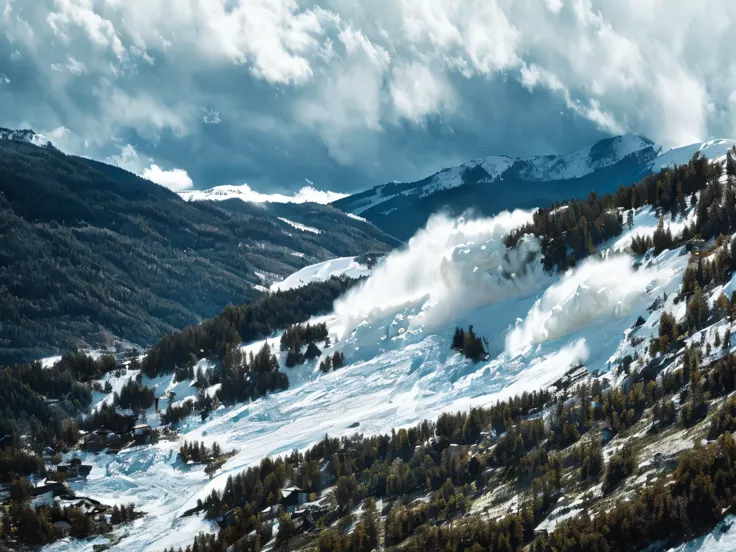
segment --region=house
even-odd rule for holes
[[[107,512],[107,506],[94,499],[86,497],[78,497],[70,498],[68,497],[64,499],[56,499],[60,508],[67,508],[72,507],[77,509],[87,516],[96,517]]]
[[[448,447],[448,459],[451,463],[460,457],[462,450],[460,444],[450,444]]]
[[[30,507],[34,510],[40,506],[50,506],[54,503],[54,498],[67,492],[67,488],[62,482],[53,482],[49,482],[33,487],[30,492],[31,496]]]
[[[288,487],[281,490],[281,500],[280,502],[286,512],[292,513],[298,509],[298,507],[306,503],[308,499],[308,493],[297,487]]]
[[[38,496],[46,493],[52,491],[54,496],[58,496],[65,493],[67,491],[66,487],[63,482],[49,481],[48,480],[44,483],[36,486],[32,488],[30,493],[32,497]]]
[[[277,519],[279,515],[282,510],[282,504],[277,504],[268,507],[262,510],[261,513],[263,521],[271,521]]]
[[[216,523],[221,527],[229,527],[235,525],[236,522],[235,511],[233,508],[221,516],[216,518]]]
[[[67,478],[86,478],[91,471],[92,467],[91,465],[83,465],[81,459],[74,457],[69,464],[60,464],[57,468],[58,472],[66,474]]]
[[[139,424],[133,427],[133,434],[136,445],[142,445],[150,443],[151,429],[148,424]]]
[[[296,531],[301,532],[307,532],[312,530],[316,528],[316,524],[313,516],[310,511],[306,510],[301,510],[299,511],[295,511],[292,517],[294,527]]]

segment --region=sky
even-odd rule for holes
[[[347,194],[393,180],[416,180],[445,167],[486,155],[527,156],[571,151],[610,135],[633,131],[666,146],[682,145],[713,137],[736,137],[736,74],[731,37],[736,36],[736,2],[725,0],[323,0],[318,3],[287,0],[0,0],[0,127],[32,129],[45,135],[63,151],[113,163],[177,191],[243,183],[259,193],[296,193],[305,186]]]

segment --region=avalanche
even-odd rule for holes
[[[132,551],[188,545],[196,533],[217,528],[198,516],[182,516],[213,490],[224,487],[227,477],[268,456],[306,448],[326,435],[339,436],[355,432],[376,433],[436,417],[439,413],[488,404],[520,392],[550,386],[572,368],[583,364],[591,371],[604,371],[630,351],[624,334],[639,315],[660,296],[677,288],[688,257],[680,251],[666,251],[634,270],[630,256],[610,253],[557,278],[541,271],[537,239],[526,237],[511,255],[503,247],[503,236],[531,218],[531,213],[518,211],[478,220],[434,218],[402,249],[382,260],[365,281],[336,302],[334,312],[317,320],[327,322],[334,344],[323,352],[344,351],[347,367],[322,375],[315,362],[285,370],[291,382],[290,389],[245,404],[217,409],[205,422],[194,416],[182,423],[180,440],[217,441],[225,451],[238,451],[211,479],[199,468],[185,465],[177,457],[179,443],[171,442],[124,450],[116,455],[84,456],[94,467],[88,481],[73,484],[76,491],[110,503],[134,502],[148,515],[121,530],[110,549]],[[490,360],[474,365],[449,349],[454,327],[471,325],[490,341]],[[338,267],[316,265],[281,284],[290,286],[355,262],[340,258]],[[50,548],[57,550],[91,550],[98,541],[63,541]],[[262,341],[242,345],[247,350],[256,350]],[[278,334],[266,340],[277,349]],[[656,332],[655,325],[646,324],[645,331]]]

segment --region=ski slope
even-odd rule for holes
[[[669,308],[688,258],[680,249],[646,259],[635,272],[630,257],[614,253],[615,246],[649,224],[651,218],[643,208],[634,216],[635,226],[618,238],[601,260],[590,260],[561,276],[544,275],[539,266],[539,245],[535,238],[525,238],[516,253],[508,256],[503,246],[504,235],[530,218],[530,212],[503,213],[491,219],[457,220],[435,217],[403,249],[389,254],[370,274],[369,278],[337,301],[333,313],[314,320],[327,322],[333,345],[322,352],[343,351],[347,366],[325,375],[318,370],[317,361],[283,371],[289,375],[290,389],[247,403],[218,409],[204,423],[195,415],[182,422],[180,441],[128,449],[116,455],[84,455],[84,461],[94,465],[88,481],[73,483],[76,492],[111,504],[133,502],[148,515],[117,531],[118,542],[111,543],[110,550],[137,551],[186,546],[199,531],[216,531],[217,527],[198,516],[182,516],[215,489],[222,489],[228,477],[267,457],[305,448],[325,437],[360,433],[373,434],[435,418],[441,413],[482,405],[519,393],[551,386],[571,369],[582,364],[592,371],[606,372],[634,349],[627,337],[639,314],[648,319],[637,335],[656,334],[661,308]],[[211,479],[198,466],[185,465],[176,457],[181,440],[217,441],[225,451],[238,451]],[[470,325],[489,340],[490,360],[474,364],[449,349],[455,325]],[[292,286],[333,274],[360,271],[351,257],[305,267],[278,285]],[[65,540],[49,550],[90,550],[105,539],[90,541]],[[167,389],[176,384],[177,399],[188,393],[188,386],[165,379],[151,383]],[[671,298],[649,314],[647,308],[665,293]],[[262,341],[242,345],[246,351],[260,349]],[[266,340],[278,349],[278,334]]]

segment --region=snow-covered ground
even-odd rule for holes
[[[505,172],[513,167],[519,168],[517,177],[532,182],[544,182],[580,178],[596,171],[615,164],[627,156],[655,146],[649,141],[639,136],[629,134],[612,138],[609,155],[597,155],[595,151],[597,144],[559,155],[544,155],[521,158],[513,158],[505,155],[485,157],[469,161],[460,165],[446,168],[425,179],[417,182],[418,186],[413,186],[396,193],[391,185],[382,185],[374,188],[374,194],[362,198],[349,208],[358,215],[394,197],[398,194],[424,198],[439,191],[457,188],[465,183],[465,173],[480,168],[489,176],[485,177],[490,181],[502,178]],[[383,213],[388,214],[392,210],[388,210]]]
[[[736,548],[736,527],[733,526],[736,522],[736,516],[729,515],[713,529],[710,533],[678,547],[669,549],[668,552],[733,552]]]
[[[280,221],[281,221],[294,228],[301,231],[317,234],[321,233],[321,230],[296,222],[290,220],[282,217],[278,217]]]
[[[345,275],[352,278],[358,278],[370,274],[370,269],[356,261],[356,257],[343,257],[307,266],[292,274],[282,281],[271,285],[271,291],[283,291],[303,286],[313,282],[329,280],[333,276]]]
[[[316,361],[292,369],[282,368],[290,377],[290,389],[248,403],[218,409],[204,422],[194,415],[182,423],[180,440],[125,450],[117,455],[86,455],[84,459],[95,466],[86,482],[73,483],[78,492],[111,503],[134,502],[148,515],[120,531],[121,540],[111,550],[154,550],[190,544],[196,532],[217,530],[198,516],[181,516],[213,490],[224,487],[227,477],[266,457],[308,447],[328,434],[377,433],[436,417],[439,413],[484,405],[520,392],[550,386],[570,369],[582,363],[591,371],[606,371],[632,350],[626,332],[640,314],[650,318],[637,335],[656,332],[657,311],[648,316],[645,309],[666,292],[669,296],[679,285],[688,257],[681,251],[666,251],[634,271],[630,257],[615,255],[588,261],[561,277],[545,275],[539,268],[539,243],[527,237],[515,255],[504,254],[503,235],[529,219],[530,213],[518,211],[487,219],[467,221],[435,218],[411,240],[407,248],[388,255],[371,273],[368,279],[336,302],[334,313],[318,319],[327,323],[334,344],[325,353],[340,349],[346,356],[345,368],[322,375]],[[218,441],[224,450],[238,452],[210,479],[200,467],[183,465],[176,455],[181,440]],[[475,365],[449,349],[455,325],[469,326],[489,340],[490,360]],[[290,287],[337,272],[350,274],[355,259],[346,258],[305,268],[281,283]],[[188,384],[162,379],[148,384],[175,391],[177,401],[192,392]],[[54,546],[56,550],[92,550],[92,541],[72,541]],[[651,222],[643,209],[635,218],[635,226]],[[259,349],[263,341],[244,345],[247,350]],[[267,340],[276,347],[278,335]]]

